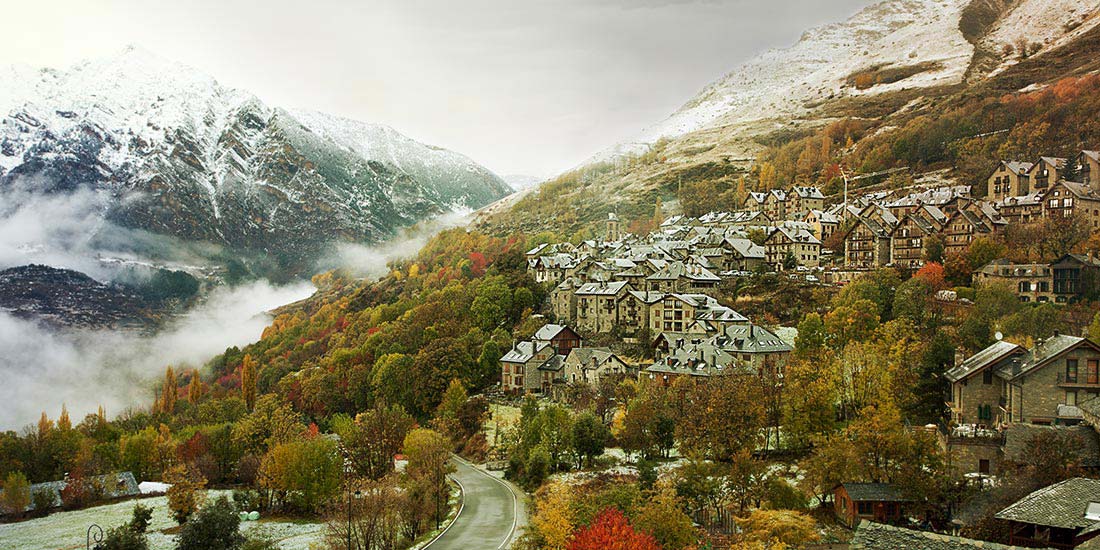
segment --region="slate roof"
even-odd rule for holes
[[[762,327],[751,324],[736,324],[728,327],[715,340],[715,344],[725,350],[738,353],[774,353],[791,352],[793,348],[772,332]]]
[[[552,355],[547,361],[537,367],[537,370],[554,372],[561,371],[564,365],[564,356],[558,355]]]
[[[1002,164],[1007,168],[1014,173],[1018,175],[1027,173],[1034,164],[1029,162],[1009,161],[1002,161]]]
[[[752,242],[751,240],[744,238],[728,238],[724,241],[729,244],[738,255],[744,258],[752,258],[763,259],[765,256],[765,248]]]
[[[648,277],[649,280],[676,280],[682,277],[690,279],[694,281],[713,282],[719,282],[722,280],[711,271],[700,265],[687,265],[682,262],[671,262],[662,269]]]
[[[608,348],[584,347],[572,348],[567,360],[570,362],[579,362],[583,364],[590,364],[594,356],[598,363],[603,361],[614,354]]]
[[[1077,447],[1083,464],[1087,467],[1100,466],[1100,435],[1090,426],[1048,426],[1019,423],[1013,423],[1006,429],[1003,450],[1005,459],[1015,462],[1021,462],[1024,458],[1028,441],[1037,436],[1050,433],[1057,433],[1066,434],[1077,437],[1080,443]],[[1100,502],[1100,493],[1096,498]]]
[[[552,340],[567,328],[566,326],[557,324],[547,324],[542,327],[534,334],[533,339],[538,340],[548,341]]]
[[[812,210],[811,214],[817,218],[820,223],[831,224],[839,224],[839,219],[835,213],[825,211],[817,210]]]
[[[548,343],[542,342],[523,341],[518,343],[510,350],[501,357],[500,361],[512,363],[525,363],[531,360],[534,355],[550,345]]]
[[[700,376],[709,376],[721,374],[737,361],[728,353],[706,341],[699,343],[685,343],[682,347],[670,349],[669,354],[646,369],[648,372]]]
[[[1001,359],[1007,354],[1023,350],[1022,346],[1003,341],[999,341],[971,356],[958,365],[947,371],[945,376],[952,382],[956,382]]]
[[[618,282],[592,283],[587,283],[583,285],[576,290],[576,295],[603,295],[612,296],[617,295],[625,287],[629,284],[623,280]]]
[[[782,226],[778,226],[772,234],[768,237],[767,241],[771,241],[774,236],[781,234],[785,236],[788,241],[798,243],[820,244],[822,242],[814,236],[812,232],[802,228],[798,228]]]
[[[999,519],[1031,524],[1076,530],[1095,527],[1100,522],[1085,517],[1086,508],[1090,502],[1100,502],[1100,480],[1084,478],[1072,478],[1033,492],[995,515]]]
[[[1057,184],[1062,186],[1079,198],[1094,200],[1100,200],[1100,194],[1097,194],[1096,191],[1089,186],[1085,184],[1067,181],[1062,181]]]
[[[1004,545],[996,543],[903,528],[866,521],[862,521],[856,529],[849,546],[851,550],[962,550],[971,548],[993,550],[1023,550],[1022,547]]]
[[[801,198],[824,199],[824,197],[819,188],[812,186],[794,186],[790,189]]]
[[[900,491],[894,486],[888,483],[865,483],[850,482],[840,484],[848,494],[849,498],[854,501],[899,502],[908,502],[910,499],[903,497]]]
[[[1032,348],[1023,355],[1017,356],[997,367],[997,374],[1009,380],[1025,375],[1054,357],[1085,341],[1085,338],[1066,335],[1055,335]]]
[[[1040,160],[1055,167],[1056,169],[1061,170],[1065,165],[1068,160],[1064,158],[1054,157],[1041,156]]]
[[[1094,397],[1078,404],[1078,408],[1084,413],[1093,417],[1100,418],[1100,397]]]
[[[1006,197],[997,203],[1000,208],[1015,206],[1036,206],[1041,204],[1043,192],[1039,191],[1034,191],[1034,192],[1021,196],[1012,196]]]
[[[140,494],[138,483],[130,471],[86,477],[85,482],[98,486],[102,491],[102,499],[107,500],[138,495]],[[52,495],[52,508],[63,505],[62,492],[69,482],[65,480],[54,481],[31,484],[29,489],[32,495],[42,492],[46,492]],[[34,499],[23,511],[34,510]],[[0,489],[0,496],[4,491]]]

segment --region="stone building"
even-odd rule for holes
[[[567,384],[582,383],[597,387],[602,379],[611,376],[618,376],[630,374],[631,368],[615,354],[606,348],[583,348],[575,348],[564,360],[564,379]]]
[[[1056,335],[1029,348],[1008,342],[999,341],[970,357],[945,374],[952,386],[951,409],[954,423],[993,426],[1006,423],[1023,422],[1038,424],[1076,424],[1082,419],[1077,403],[1100,394],[1100,346],[1085,338],[1065,335]]]
[[[1009,197],[1013,197],[1027,195],[1030,191],[1028,180],[1028,174],[1032,167],[1032,163],[1013,161],[1002,161],[987,181],[986,199],[999,201]]]

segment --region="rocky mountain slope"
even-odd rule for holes
[[[101,283],[79,272],[39,265],[28,265],[0,271],[0,311],[22,318],[45,322],[54,326],[72,326],[84,328],[116,328],[145,326],[152,322],[156,311],[137,294],[121,286]]]
[[[706,87],[671,116],[643,130],[637,137],[597,155],[599,161],[621,153],[640,153],[662,138],[675,138],[692,132],[720,128],[756,133],[780,129],[791,121],[811,117],[823,103],[845,98],[873,96],[904,90],[932,89],[963,83],[978,51],[1003,54],[1006,46],[1017,48],[1017,42],[1027,43],[1034,56],[1072,41],[1100,23],[1096,13],[1100,0],[887,0],[865,8],[846,21],[809,30],[790,48],[767,51]],[[996,73],[1016,63],[1021,57],[1007,54],[983,69],[983,73]]]
[[[334,241],[378,242],[399,228],[439,213],[478,208],[512,191],[499,177],[460,154],[415,142],[390,128],[332,116],[269,106],[247,92],[224,87],[204,74],[132,47],[114,57],[78,64],[65,70],[0,67],[0,191],[17,186],[46,194],[67,193],[86,187],[111,194],[104,217],[118,225],[275,256],[280,266],[297,273],[306,272],[324,244]]]
[[[657,197],[663,200],[666,210],[676,210],[676,198],[696,183],[732,190],[745,178],[748,190],[758,184],[759,156],[769,148],[815,132],[835,121],[849,119],[868,129],[867,136],[882,136],[920,116],[936,118],[948,106],[974,97],[999,98],[1002,94],[1043,87],[1062,77],[1093,71],[1100,37],[1100,0],[886,0],[865,8],[846,21],[809,30],[790,48],[765,52],[707,86],[676,112],[630,139],[600,152],[583,165],[543,185],[538,191],[509,196],[478,217],[482,227],[497,226],[507,230],[552,227],[572,232],[613,210],[633,217],[650,216]],[[843,142],[828,155],[842,154]]]

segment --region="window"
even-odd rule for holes
[[[1096,384],[1100,383],[1100,366],[1100,361],[1093,359],[1087,360],[1087,383],[1092,384]]]
[[[991,405],[978,405],[978,420],[991,421],[992,419],[992,409]]]
[[[859,515],[871,515],[873,512],[873,503],[869,502],[864,502],[860,501],[862,502],[857,502],[857,510]]]
[[[1071,383],[1076,383],[1078,378],[1078,363],[1077,359],[1066,359],[1066,382]]]
[[[986,369],[983,373],[983,383],[988,385],[993,383],[993,373],[991,369]]]
[[[984,474],[990,474],[990,461],[987,459],[979,459],[979,473]]]
[[[1067,391],[1065,397],[1065,404],[1071,406],[1077,406],[1077,391]]]

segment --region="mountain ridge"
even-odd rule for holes
[[[291,271],[305,273],[321,246],[332,241],[378,242],[394,234],[397,229],[449,211],[475,209],[512,192],[501,178],[463,155],[415,141],[387,127],[314,112],[270,106],[246,91],[221,86],[213,77],[131,46],[117,56],[78,63],[66,70],[4,67],[11,85],[0,96],[0,188],[25,185],[44,193],[65,193],[84,187],[108,191],[113,198],[107,217],[114,223],[183,238],[273,254]]]

